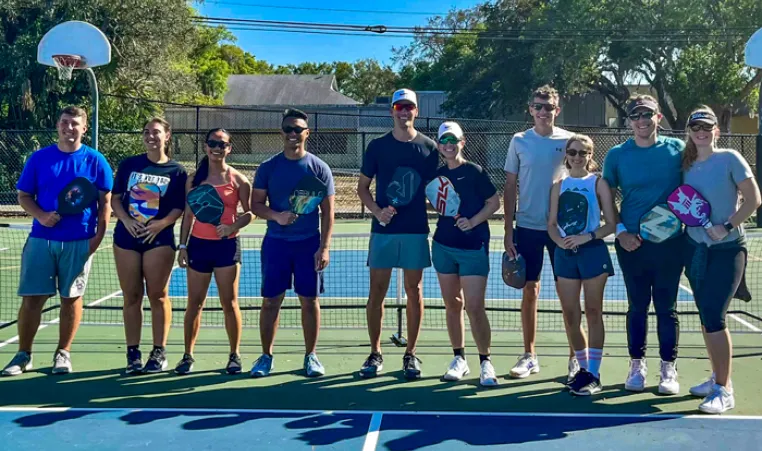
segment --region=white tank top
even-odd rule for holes
[[[598,178],[595,174],[589,174],[582,178],[576,178],[568,176],[562,180],[559,195],[567,191],[573,191],[585,196],[588,202],[587,226],[584,232],[588,234],[596,230],[600,225],[601,212],[597,196],[596,185]]]

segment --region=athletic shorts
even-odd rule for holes
[[[84,295],[92,262],[92,257],[89,253],[89,239],[65,242],[29,237],[26,242],[23,251],[21,261],[20,281],[17,295],[22,296],[38,296],[47,295],[52,296],[56,294],[56,286],[62,298],[76,298]]]
[[[526,264],[526,281],[539,281],[544,259],[544,250],[547,249],[549,256],[551,267],[555,279],[555,251],[556,245],[550,237],[547,231],[516,227],[513,237],[517,252],[524,257]]]
[[[122,249],[134,251],[142,254],[153,249],[164,246],[168,246],[176,250],[173,227],[168,227],[159,232],[151,243],[143,243],[143,239],[137,239],[132,236],[120,220],[115,227],[113,238],[114,245]]]
[[[399,268],[411,270],[422,270],[431,266],[431,258],[428,238],[428,234],[388,234],[372,233],[370,238],[368,260],[368,267],[375,269],[384,269]]]
[[[297,295],[310,298],[314,298],[324,291],[322,272],[319,275],[315,269],[315,256],[320,246],[320,236],[316,235],[303,240],[291,241],[265,236],[261,247],[262,297],[267,298],[276,298],[292,288],[292,280],[294,290]],[[317,289],[320,282],[320,290]]]
[[[480,276],[487,277],[489,273],[489,261],[488,252],[485,247],[479,250],[461,249],[445,246],[433,240],[432,247],[432,259],[433,265],[438,274],[456,274],[460,276]]]
[[[566,279],[585,280],[595,278],[602,274],[614,275],[614,270],[612,261],[608,247],[603,240],[597,239],[578,248],[576,253],[572,250],[562,249],[556,246],[555,253],[555,275]]]
[[[188,258],[188,266],[195,271],[202,273],[212,273],[215,268],[221,268],[233,266],[242,262],[241,253],[240,242],[238,237],[215,240],[207,240],[191,236],[187,246]]]

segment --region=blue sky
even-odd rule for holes
[[[444,13],[453,8],[466,8],[484,2],[477,0],[388,0],[383,2],[371,1],[321,0],[296,0],[289,2],[274,0],[209,0],[195,6],[202,16],[227,18],[304,22],[337,23],[358,25],[415,26],[426,25],[429,15],[412,13]],[[391,63],[392,47],[399,47],[410,43],[410,38],[338,36],[256,31],[233,31],[239,39],[236,44],[256,57],[275,65],[296,64],[309,61],[313,62],[354,61],[366,58],[374,58],[385,63]],[[291,9],[283,9],[284,4],[291,7],[392,11],[406,14],[340,12]],[[254,5],[278,6],[280,8],[268,8]]]

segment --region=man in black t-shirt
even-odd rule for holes
[[[373,377],[382,370],[381,337],[384,308],[383,304],[394,268],[402,268],[404,272],[404,285],[407,296],[407,322],[408,344],[403,360],[403,370],[406,378],[415,379],[421,376],[420,361],[415,355],[416,346],[423,316],[423,306],[421,282],[424,268],[431,266],[428,238],[429,228],[427,219],[424,189],[426,183],[434,177],[439,162],[436,143],[414,129],[414,121],[418,113],[416,93],[407,89],[400,89],[393,94],[392,104],[393,130],[385,135],[370,142],[364,156],[358,188],[358,194],[362,202],[373,214],[368,263],[370,270],[370,289],[367,307],[368,329],[371,342],[371,353],[360,370],[361,377]],[[421,182],[410,203],[403,207],[390,207],[385,193],[397,167],[408,167],[419,174]],[[370,191],[370,183],[376,178],[376,195],[375,200]]]

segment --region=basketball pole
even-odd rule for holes
[[[97,80],[95,74],[92,69],[88,67],[84,70],[87,75],[91,93],[90,91],[92,106],[92,116],[91,120],[92,124],[91,128],[92,132],[92,146],[95,150],[99,150],[98,144],[99,140],[99,126],[98,128],[99,116],[98,110],[99,102],[99,94]]]
[[[757,174],[757,180],[760,181],[760,171],[762,168],[762,82],[760,82],[758,97],[758,107],[757,111],[758,121],[758,132],[756,138],[756,156],[755,167]],[[762,205],[757,211],[757,227],[762,227]]]

